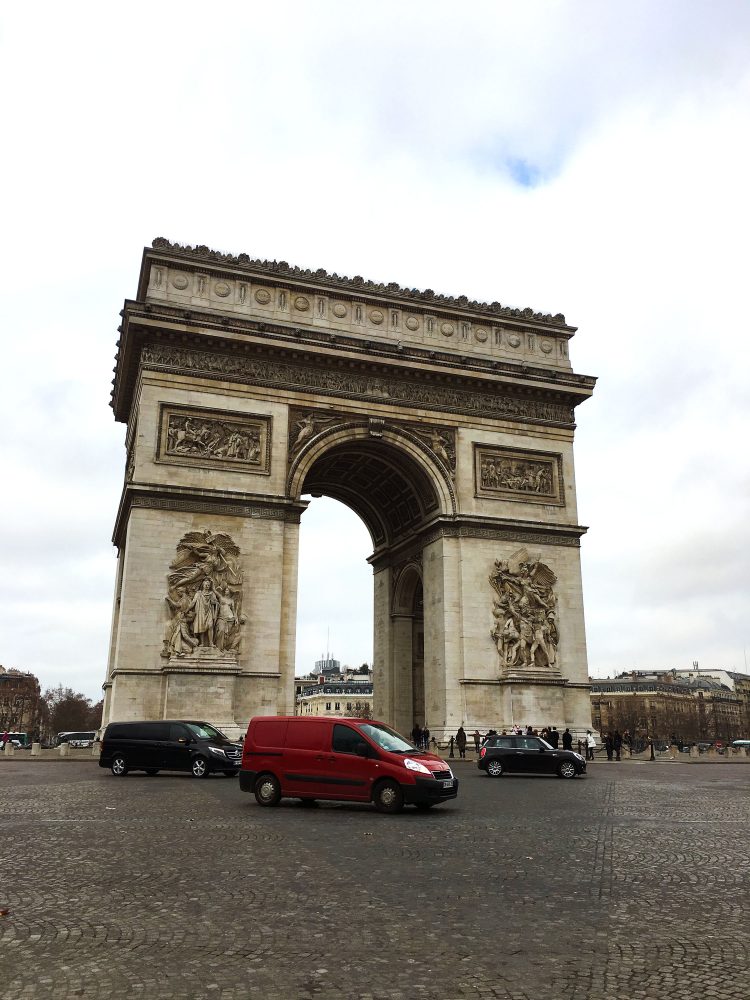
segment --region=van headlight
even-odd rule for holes
[[[404,766],[409,770],[430,775],[432,772],[423,764],[410,758],[404,758]]]
[[[217,748],[210,746],[209,751],[217,755],[225,757],[226,755],[224,749]]]

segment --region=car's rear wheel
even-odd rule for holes
[[[564,761],[559,765],[558,774],[561,778],[574,778],[576,775],[576,768],[572,761]]]
[[[192,762],[191,767],[192,775],[197,778],[206,778],[210,775],[208,761],[202,757],[195,757]]]
[[[125,776],[128,772],[128,767],[125,758],[121,756],[115,756],[112,761],[110,767],[111,771],[114,776]]]
[[[373,793],[373,800],[377,810],[384,813],[399,813],[403,808],[403,794],[401,788],[396,782],[389,780],[384,780],[375,789]]]
[[[492,759],[487,763],[487,767],[486,769],[488,776],[495,777],[500,777],[504,772],[504,767],[501,761],[497,759]]]
[[[277,778],[271,774],[263,774],[256,780],[254,788],[254,793],[257,803],[262,806],[277,806],[281,798],[281,787]]]

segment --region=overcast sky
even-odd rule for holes
[[[157,236],[234,252],[564,315],[580,329],[570,346],[574,370],[600,378],[593,399],[579,407],[576,458],[583,569],[590,670],[596,676],[627,668],[703,666],[744,670],[750,645],[750,441],[748,291],[750,140],[750,5],[741,0],[471,3],[460,14],[454,2],[182,3],[3,5],[0,51],[3,122],[0,330],[0,664],[36,672],[44,686],[65,683],[98,700],[106,668],[115,562],[110,537],[122,485],[124,427],[114,422],[108,403],[119,309],[135,293],[141,250]],[[333,654],[352,665],[372,658],[370,538],[356,517],[330,501],[316,500],[303,518],[297,673],[323,653],[329,626]],[[325,562],[327,587],[320,589],[319,562]]]

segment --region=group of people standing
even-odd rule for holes
[[[426,751],[429,750],[430,744],[430,732],[426,725],[423,729],[420,724],[415,722],[414,728],[411,733],[411,738],[414,745],[418,748]],[[437,743],[436,742],[433,738],[433,743]]]

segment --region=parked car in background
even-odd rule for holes
[[[506,773],[547,774],[555,774],[563,778],[572,778],[585,773],[587,769],[585,757],[573,751],[557,750],[540,737],[516,735],[503,735],[492,737],[486,741],[480,751],[477,767],[491,777],[499,777]]]

